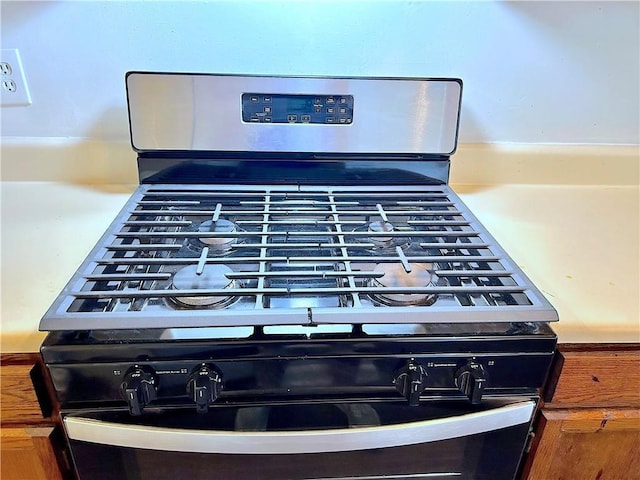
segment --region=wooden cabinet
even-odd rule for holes
[[[47,391],[41,376],[42,368],[38,354],[2,354],[0,358],[0,400],[1,404],[0,417],[1,428],[0,433],[0,471],[2,480],[61,480],[68,477],[68,469],[59,467],[65,464],[59,427],[52,417],[52,410],[47,407],[46,394],[43,400],[46,412],[42,410],[36,395],[36,389]],[[34,390],[34,379],[36,386]]]
[[[523,478],[531,480],[579,480],[583,479],[606,480],[640,479],[640,345],[635,344],[607,345],[560,345],[556,364],[545,395],[546,402],[537,419],[534,439],[524,470]]]

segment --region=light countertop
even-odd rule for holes
[[[577,185],[453,185],[454,189],[485,226],[558,310],[561,321],[553,325],[561,343],[586,342],[640,342],[640,325],[639,190],[637,185],[609,186]],[[0,182],[2,205],[1,242],[1,352],[36,352],[46,333],[36,331],[41,317],[128,199],[136,185],[87,185],[53,182]]]
[[[504,185],[487,187],[459,186],[454,189],[501,245],[531,279],[558,311],[561,320],[553,325],[561,343],[574,343],[640,342],[640,257],[639,253],[640,199],[638,187],[602,186],[580,186]]]

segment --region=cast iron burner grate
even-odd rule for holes
[[[558,315],[448,186],[369,187],[162,185],[142,185],[136,192],[44,318],[40,329],[53,330],[269,325],[340,323],[409,323],[555,321]]]

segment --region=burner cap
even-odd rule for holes
[[[237,231],[236,225],[231,221],[224,219],[218,219],[215,223],[210,220],[201,223],[198,230],[202,232],[233,233]],[[225,247],[236,242],[238,238],[234,237],[202,237],[198,240],[208,245],[216,247]]]
[[[408,237],[387,236],[381,235],[371,235],[373,236],[363,238],[358,236],[357,241],[365,242],[374,244],[376,249],[383,249],[392,248],[397,246],[406,244],[408,240]],[[381,221],[374,221],[368,224],[367,231],[371,233],[392,232],[397,230],[391,222],[379,220]]]
[[[231,288],[234,283],[225,276],[234,271],[225,265],[205,265],[200,276],[197,272],[197,265],[190,265],[181,269],[174,274],[172,282],[172,288],[176,290],[220,289]],[[238,299],[232,295],[225,296],[215,295],[204,295],[202,296],[190,296],[172,297],[172,300],[177,304],[189,307],[212,307],[221,308],[229,305]]]
[[[434,284],[435,276],[430,272],[434,269],[434,265],[429,263],[420,263],[410,264],[412,270],[408,273],[401,263],[380,263],[374,269],[375,272],[384,274],[383,276],[373,279],[373,285],[377,287],[395,288],[410,287],[427,287]],[[372,298],[380,303],[391,306],[412,305],[431,305],[435,300],[437,295],[428,293],[387,293],[383,290],[371,295]]]
[[[368,227],[368,231],[376,233],[381,232],[390,232],[394,231],[394,227],[391,223],[384,221],[375,221],[370,223]],[[394,238],[391,236],[372,236],[370,239],[373,243],[379,246],[384,246],[390,244]]]
[[[374,221],[369,224],[369,228],[368,228],[370,232],[389,232],[394,231],[394,227],[391,223],[383,221]],[[391,238],[389,237],[383,237],[386,238]]]

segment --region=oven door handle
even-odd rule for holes
[[[192,430],[150,426],[121,424],[80,417],[68,416],[63,419],[69,439],[113,446],[164,451],[221,454],[292,454],[338,452],[395,447],[452,439],[479,434],[530,422],[536,404],[530,400],[492,409],[451,417],[399,424],[380,426],[322,430],[254,432],[246,431]]]

